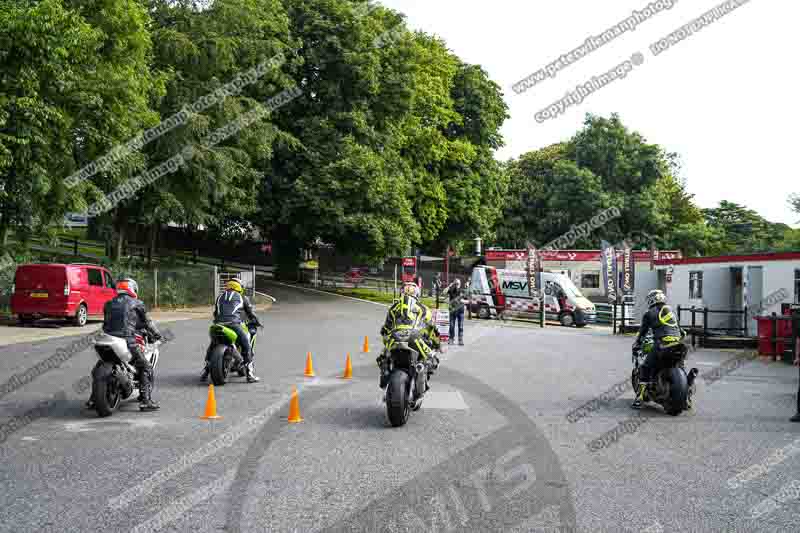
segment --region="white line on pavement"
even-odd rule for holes
[[[273,280],[269,282],[279,285],[297,289],[302,290],[328,295],[337,296],[343,298],[349,299],[360,302],[368,303],[384,307],[389,307],[388,305],[381,303],[348,296],[330,292],[322,291],[315,289],[304,287],[278,282]]]
[[[125,491],[118,496],[110,499],[107,504],[108,508],[117,510],[121,509],[150,491],[154,488],[210,456],[220,450],[232,445],[238,440],[259,428],[287,403],[290,398],[286,398],[269,406],[256,415],[247,419],[224,433],[219,437],[191,453],[183,456],[175,463],[159,471],[135,486]],[[304,388],[302,384],[297,386],[298,393]]]
[[[152,518],[131,530],[132,533],[159,531],[167,525],[177,520],[193,507],[215,495],[224,494],[233,483],[235,479],[236,471],[235,469],[228,472],[205,488],[198,490],[187,496],[173,502]]]
[[[457,410],[470,410],[468,406],[460,392],[456,391],[436,391],[430,390],[425,396],[423,404],[423,408],[430,409]]]
[[[273,297],[267,294],[256,291],[256,294],[269,298],[274,302],[277,302],[276,298]]]

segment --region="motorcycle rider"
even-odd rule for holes
[[[256,327],[263,327],[254,312],[251,304],[245,293],[240,278],[232,278],[227,283],[224,291],[216,300],[214,312],[214,324],[223,324],[237,333],[237,343],[241,352],[245,367],[247,383],[254,383],[261,380],[254,375],[254,369],[251,344],[249,332],[243,324],[241,313],[245,313],[248,321],[253,323]],[[208,351],[206,357],[206,365],[201,376],[201,381],[205,381],[208,377],[210,370],[208,363]]]
[[[117,296],[105,304],[103,330],[105,334],[125,339],[128,349],[132,355],[131,365],[137,368],[140,393],[138,398],[140,410],[145,411],[153,411],[159,409],[159,405],[151,399],[153,384],[153,368],[134,338],[136,333],[147,332],[154,340],[159,340],[163,337],[147,314],[144,303],[138,299],[138,285],[134,279],[126,278],[116,282]],[[87,405],[88,409],[94,407],[94,390]]]
[[[416,341],[416,347],[428,369],[428,376],[433,375],[439,364],[439,360],[434,351],[440,350],[441,345],[431,310],[419,302],[419,287],[412,283],[406,283],[403,288],[403,293],[400,299],[391,306],[387,314],[386,320],[380,332],[383,339],[384,349],[376,361],[381,371],[380,389],[387,387],[389,377],[387,352],[392,341],[391,334],[399,329],[414,329],[422,332],[422,338]]]
[[[640,387],[632,407],[636,409],[641,408],[645,390],[654,378],[653,374],[660,356],[664,353],[681,347],[685,332],[679,327],[676,316],[666,301],[666,296],[663,291],[657,289],[649,292],[647,298],[648,311],[644,314],[638,335],[633,345],[633,350],[641,349],[643,339],[652,328],[654,343],[653,349],[646,357],[640,368],[640,373],[639,377]]]

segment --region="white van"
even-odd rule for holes
[[[540,300],[529,297],[527,271],[498,269],[488,266],[477,266],[473,269],[470,285],[470,310],[481,318],[490,318],[500,312],[521,316],[539,314]],[[541,279],[545,294],[545,311],[547,319],[560,321],[561,325],[582,327],[588,324],[596,322],[597,316],[595,307],[580,291],[566,275],[560,273],[542,272]]]

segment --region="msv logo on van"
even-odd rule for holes
[[[516,281],[503,281],[502,285],[502,289],[506,290],[507,289],[518,290],[522,291],[527,289],[528,285],[528,282]]]

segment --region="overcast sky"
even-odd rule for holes
[[[752,0],[654,57],[649,46],[719,4],[720,0],[677,0],[671,9],[665,10],[521,94],[514,93],[512,85],[623,20],[650,4],[647,0],[569,0],[547,1],[519,0],[382,0],[381,4],[406,14],[409,27],[441,36],[453,52],[468,63],[480,64],[502,88],[512,116],[502,128],[506,145],[497,155],[502,160],[570,138],[581,126],[586,112],[606,116],[618,111],[624,124],[650,141],[681,155],[688,188],[700,207],[712,207],[723,199],[746,205],[769,220],[798,226],[799,215],[791,211],[785,200],[791,192],[800,192],[800,183],[795,170],[798,139],[791,128],[800,123],[797,29],[800,18],[800,3],[796,0]],[[551,120],[538,123],[534,115],[593,77],[611,69],[638,52],[644,54],[643,64]]]

